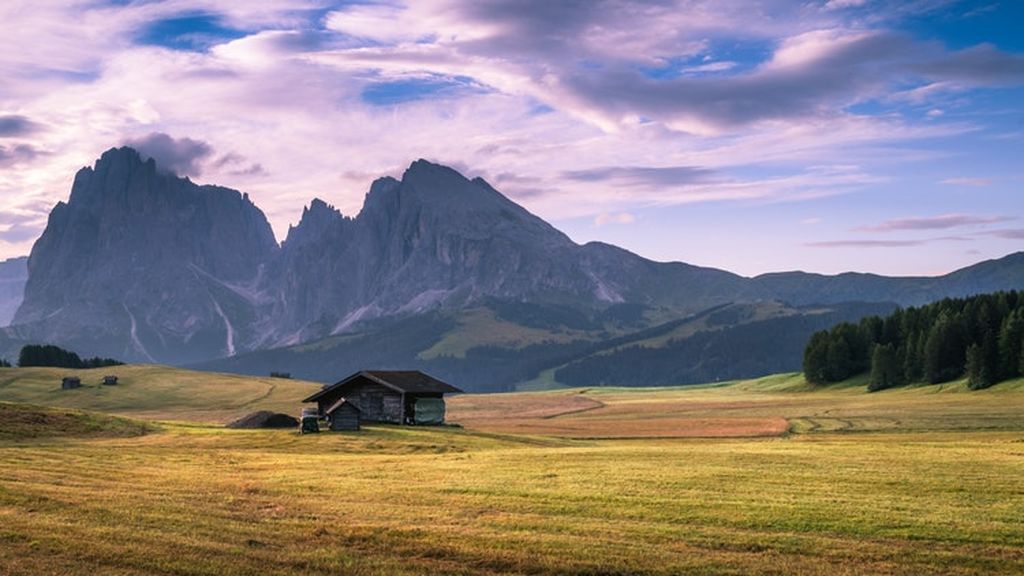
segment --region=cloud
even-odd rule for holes
[[[30,145],[24,144],[19,144],[7,147],[0,145],[0,166],[6,167],[18,164],[30,162],[39,156],[45,153]]]
[[[804,246],[818,248],[887,248],[910,247],[922,246],[938,242],[969,242],[974,241],[970,238],[954,236],[912,240],[842,240],[813,242],[804,244]]]
[[[41,233],[41,226],[29,225],[19,223],[11,224],[0,224],[0,242],[11,244],[19,244],[27,241],[36,239]]]
[[[596,216],[594,220],[594,227],[602,227],[609,224],[633,224],[637,219],[635,215],[627,212],[621,212],[619,213],[603,213]]]
[[[190,176],[197,177],[202,174],[203,163],[213,155],[213,149],[207,142],[185,138],[176,139],[165,133],[154,132],[140,138],[127,140],[125,144],[135,149],[144,157],[151,158],[155,160],[159,168],[169,171],[181,176]]]
[[[994,230],[987,233],[988,235],[1004,239],[1019,240],[1024,240],[1024,229],[1003,229],[999,230]]]
[[[269,174],[260,163],[250,163],[243,155],[232,152],[221,156],[210,163],[211,168],[225,171],[228,174],[236,176],[266,176]]]
[[[958,177],[960,178],[948,178],[940,181],[941,184],[964,186],[983,187],[988,186],[992,184],[992,179],[987,178]]]
[[[1008,216],[975,216],[964,214],[947,214],[930,217],[916,217],[888,220],[876,225],[859,227],[854,230],[873,232],[887,232],[911,230],[923,230],[946,229],[959,227],[997,223],[1015,219]]]
[[[40,124],[34,122],[25,116],[19,115],[0,115],[0,138],[9,137],[15,137],[28,135],[38,131],[42,128]]]
[[[563,173],[563,177],[567,179],[582,182],[594,182],[609,181],[622,186],[636,186],[650,188],[662,188],[709,182],[714,175],[713,171],[705,168],[689,166],[652,167],[636,166],[615,166],[569,171]]]
[[[852,8],[856,8],[865,6],[869,0],[828,0],[823,7],[826,10],[842,10]]]

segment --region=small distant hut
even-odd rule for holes
[[[103,376],[103,385],[109,386],[113,386],[118,384],[118,377],[114,375]]]
[[[278,372],[274,371],[269,373],[271,378],[286,379],[291,379],[291,373],[285,372]]]
[[[443,398],[445,394],[462,392],[462,390],[419,371],[361,371],[325,388],[304,400],[304,402],[317,402],[319,414],[323,415],[343,398],[358,409],[360,420],[364,422],[380,422],[416,425],[439,425],[445,422],[445,403]]]
[[[344,398],[340,398],[339,400],[325,410],[325,415],[328,419],[330,423],[330,429],[333,431],[358,431],[360,428],[360,412],[359,408]]]
[[[81,382],[80,378],[76,377],[64,377],[62,380],[62,389],[64,390],[80,388],[81,386]]]

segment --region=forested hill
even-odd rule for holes
[[[1017,377],[1024,373],[1024,292],[1010,291],[955,299],[945,299],[925,306],[900,309],[885,317],[873,316],[865,318],[858,323],[842,323],[812,336],[805,350],[803,368],[808,381],[818,384],[836,382],[870,371],[869,389],[878,390],[918,382],[941,383],[967,376],[972,389],[986,388],[1001,381]]]

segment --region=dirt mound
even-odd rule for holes
[[[268,411],[259,411],[247,415],[227,425],[228,428],[245,429],[289,428],[297,428],[299,424],[298,420],[290,415]]]

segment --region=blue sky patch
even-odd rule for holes
[[[473,93],[484,93],[488,90],[470,78],[463,76],[452,77],[436,76],[413,78],[373,83],[365,87],[361,94],[362,99],[367,103],[378,106],[388,106],[427,99],[437,99],[461,96]]]
[[[191,51],[204,51],[214,45],[245,37],[246,32],[224,25],[221,17],[213,14],[194,14],[153,21],[143,28],[137,37],[137,42],[145,45],[160,46],[176,50]]]

